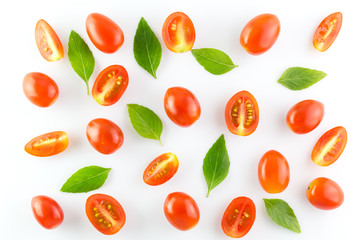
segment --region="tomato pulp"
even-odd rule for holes
[[[40,195],[32,198],[31,205],[34,216],[40,225],[47,229],[53,229],[57,227],[63,222],[64,216],[62,209],[58,203],[53,199],[47,196]]]
[[[340,31],[342,24],[342,14],[341,12],[337,12],[332,14],[331,14],[324,19],[320,24],[316,30],[314,34],[313,40],[313,44],[316,49],[322,52],[326,51],[333,43],[336,39]]]
[[[44,134],[34,138],[25,145],[25,151],[30,154],[35,156],[42,157],[52,156],[57,154],[65,150],[68,146],[68,137],[66,133],[62,131],[54,131],[56,132],[52,132]]]
[[[177,172],[179,163],[177,158],[175,154],[171,153],[164,153],[159,156],[150,163],[145,170],[143,174],[143,180],[146,184],[154,186],[163,184],[164,183],[171,179],[175,174]]]

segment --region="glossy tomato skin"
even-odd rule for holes
[[[341,12],[337,12],[332,14],[331,14],[324,19],[320,24],[316,30],[314,34],[313,40],[313,44],[316,49],[322,52],[326,51],[333,43],[336,39],[340,31],[342,24],[342,14]]]
[[[129,79],[128,74],[126,70],[123,66],[119,65],[111,65],[100,72],[94,83],[92,90],[92,95],[95,100],[101,105],[105,106],[109,106],[117,102],[121,97],[126,89],[128,85]]]
[[[249,53],[253,55],[258,55],[263,53],[270,49],[276,41],[280,32],[280,22],[276,15],[272,14],[262,14],[257,16],[248,22],[242,31],[240,37],[240,42],[243,48]]]
[[[224,232],[227,236],[234,238],[240,238],[246,235],[250,230],[255,220],[256,214],[256,210],[254,202],[250,198],[242,196],[237,198],[233,199],[225,211],[222,218],[221,225]]]
[[[68,147],[68,137],[66,133],[67,132],[59,131],[54,131],[56,132],[52,132],[41,135],[34,138],[25,145],[25,151],[33,156],[44,157],[52,156],[62,152],[63,151]]]
[[[199,209],[195,201],[188,195],[184,193],[180,192],[173,192],[168,195],[165,201],[164,206],[164,212],[167,219],[174,227],[180,230],[185,231],[189,230],[196,226],[199,221],[200,216]]]
[[[179,162],[178,159],[175,154],[171,153],[166,153],[162,154],[156,158],[148,165],[143,174],[143,181],[147,184],[153,186],[161,185],[169,180],[174,176],[178,169]]]
[[[47,196],[41,195],[32,198],[31,205],[34,216],[40,225],[47,229],[53,229],[57,227],[63,222],[64,216],[62,209],[58,203],[53,199]]]
[[[126,215],[124,210],[119,202],[114,198],[108,195],[102,194],[94,194],[87,198],[85,209],[87,217],[93,226],[100,232],[106,235],[112,235],[118,232],[124,225],[126,221]]]
[[[337,208],[343,204],[344,198],[344,194],[341,188],[337,183],[330,179],[324,177],[320,177],[312,181],[308,186],[306,194],[309,201],[312,205],[320,209],[325,210],[331,210]]]
[[[163,40],[168,49],[176,53],[186,52],[191,50],[195,41],[196,34],[195,33],[195,29],[193,24],[191,20],[185,13],[179,12],[175,12],[168,16],[163,25],[162,34]]]
[[[226,124],[230,132],[237,135],[243,136],[247,136],[253,133],[258,126],[259,118],[259,109],[258,104],[255,98],[252,94],[247,91],[241,91],[232,96],[228,102],[225,109],[225,118]]]
[[[164,100],[164,107],[168,117],[177,125],[183,127],[189,127],[200,117],[201,111],[200,105],[197,99],[192,92],[184,88],[180,87],[173,87],[168,89],[165,95]]]
[[[86,132],[88,140],[93,147],[98,151],[103,154],[112,154],[122,146],[124,139],[123,132],[116,124],[109,120],[101,118],[97,118],[89,122],[87,126]]]
[[[106,16],[102,14],[98,13],[93,13],[87,16],[86,23],[86,30],[88,35],[90,39],[97,49],[105,53],[113,53],[117,51],[122,45],[124,41],[124,36],[122,31],[120,27],[112,20]]]

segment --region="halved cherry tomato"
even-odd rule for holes
[[[336,39],[338,35],[342,25],[342,14],[341,12],[337,12],[332,14],[331,14],[324,19],[320,24],[316,30],[314,34],[313,40],[313,44],[316,49],[322,52],[326,51],[333,43]]]
[[[143,174],[143,181],[148,184],[153,186],[160,185],[166,182],[172,178],[175,174],[177,172],[179,163],[177,158],[175,154],[171,153],[164,153],[155,159],[148,165]]]
[[[101,153],[106,154],[110,154],[114,152],[119,149],[122,145],[124,140],[123,132],[116,124],[109,120],[101,118],[98,118],[93,120],[88,123],[86,131],[87,137],[90,143],[95,149]]]
[[[32,198],[31,204],[32,210],[36,220],[37,220],[40,225],[47,229],[53,229],[57,227],[63,222],[64,216],[62,209],[58,203],[53,199],[47,196],[40,195]]]
[[[106,235],[112,235],[118,232],[124,225],[126,220],[126,216],[124,211],[122,207],[118,201],[112,197],[108,195],[102,194],[94,194],[87,198],[85,209],[86,209],[86,214],[88,218],[91,223],[97,230]]]
[[[325,210],[329,210],[337,208],[343,204],[344,198],[344,194],[342,190],[338,184],[332,180],[324,177],[320,177],[313,180],[309,185],[307,189],[307,197],[310,203],[314,206],[320,209]]]
[[[193,24],[191,20],[185,13],[179,12],[175,12],[168,16],[163,25],[162,34],[163,40],[168,49],[174,52],[179,53],[186,52],[192,49],[193,45],[195,41],[195,29]]]
[[[30,154],[35,156],[42,157],[52,156],[57,154],[65,150],[68,146],[68,137],[66,133],[62,131],[54,131],[56,132],[52,132],[44,134],[34,138],[25,145],[25,151]]]
[[[126,89],[128,85],[129,78],[126,70],[123,66],[119,65],[111,65],[100,72],[94,83],[92,90],[92,95],[95,100],[100,104],[104,106],[108,106],[113,104],[117,102],[121,97]]]
[[[225,109],[225,118],[228,129],[234,134],[243,136],[247,136],[253,133],[258,126],[259,118],[259,111],[258,104],[256,100],[252,94],[247,91],[240,91],[233,96],[228,102]]]
[[[58,36],[51,26],[44,20],[42,19],[37,22],[35,30],[35,38],[37,46],[42,57],[48,61],[56,61],[64,57],[64,50],[61,42]]]
[[[112,20],[106,16],[99,13],[93,13],[87,16],[86,23],[86,30],[88,35],[90,39],[97,49],[105,53],[113,53],[119,49],[122,45],[124,41],[124,36],[122,31],[120,27]]]
[[[244,197],[238,197],[233,199],[225,211],[221,222],[222,228],[225,234],[230,237],[235,238],[240,238],[246,235],[250,230],[255,220],[256,214],[256,210],[255,205],[251,199],[243,196]]]
[[[312,152],[311,157],[313,161],[317,164],[321,166],[328,166],[332,164],[339,158],[343,151],[346,145],[347,141],[347,133],[344,127],[339,126],[331,129],[321,136],[315,145]]]

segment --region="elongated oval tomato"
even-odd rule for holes
[[[191,20],[185,13],[179,12],[175,12],[168,16],[163,25],[162,34],[163,40],[168,49],[174,52],[179,53],[186,52],[191,50],[195,41],[195,29],[193,24]]]
[[[112,20],[106,16],[102,14],[98,13],[93,13],[87,16],[86,23],[86,30],[88,35],[90,39],[97,49],[105,53],[113,53],[119,49],[122,45],[124,41],[124,36],[122,31],[120,27]]]
[[[91,223],[97,230],[106,235],[112,235],[118,232],[124,225],[126,221],[126,216],[124,211],[121,205],[117,200],[112,197],[108,195],[102,194],[94,194],[87,198],[85,209],[87,217]]]
[[[66,133],[62,131],[54,131],[56,132],[52,132],[44,134],[34,138],[25,145],[25,151],[30,154],[35,156],[42,157],[52,156],[57,154],[65,150],[68,146],[68,137]]]
[[[316,49],[322,52],[326,51],[333,43],[336,39],[340,31],[342,24],[342,14],[341,12],[337,12],[332,14],[331,14],[324,19],[320,24],[316,30],[314,34],[313,40],[313,44]]]
[[[256,210],[255,205],[251,199],[243,196],[233,199],[225,211],[221,222],[222,228],[225,234],[230,237],[235,238],[240,238],[246,235],[250,230],[255,220],[256,214]]]
[[[51,26],[44,20],[42,19],[37,22],[35,29],[35,37],[36,43],[40,53],[45,60],[50,61],[56,61],[64,57],[64,50],[61,42],[58,36]]]
[[[259,119],[259,109],[258,104],[256,100],[252,94],[247,91],[241,91],[232,96],[228,102],[225,109],[225,116],[226,124],[231,133],[238,135],[244,136],[248,136],[254,132],[258,125]]]
[[[315,145],[312,152],[311,157],[313,161],[317,164],[321,166],[328,166],[334,163],[340,156],[344,150],[347,142],[347,133],[344,127],[339,126],[331,129],[321,136]]]
[[[129,78],[126,70],[123,66],[119,65],[111,65],[100,72],[96,79],[92,89],[92,95],[95,100],[100,104],[104,106],[108,106],[113,104],[117,102],[121,97],[126,89],[128,85]]]
[[[143,181],[147,184],[153,186],[161,185],[171,179],[175,174],[177,172],[179,163],[177,158],[175,154],[171,153],[164,153],[155,159],[148,165],[143,174]]]
[[[47,229],[53,229],[57,227],[63,222],[64,216],[62,209],[58,203],[53,199],[47,196],[40,195],[32,198],[31,205],[34,216],[40,225]]]

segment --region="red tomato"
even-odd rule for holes
[[[256,210],[255,205],[251,199],[247,197],[238,197],[233,199],[225,211],[221,222],[222,228],[225,234],[230,237],[235,238],[240,238],[246,235],[250,230],[255,220],[256,214]]]
[[[118,201],[112,197],[108,195],[102,194],[96,194],[89,196],[86,202],[86,214],[88,218],[91,223],[97,230],[106,235],[112,235],[118,232],[124,225],[126,220],[126,216],[124,211],[122,207]]]
[[[253,55],[258,55],[263,53],[270,49],[276,41],[278,37],[280,30],[280,24],[279,20],[276,15],[270,14],[262,14],[257,16],[248,22],[245,26],[241,33],[240,38],[240,42],[244,49],[249,53]]]
[[[45,20],[42,19],[37,22],[35,30],[35,38],[37,46],[42,57],[48,61],[56,61],[64,57],[64,50],[60,40],[56,33],[53,29]]]
[[[331,14],[324,19],[320,24],[316,30],[313,39],[313,44],[316,49],[322,52],[326,51],[333,43],[337,37],[341,28],[342,24],[342,14],[341,12],[338,12]]]
[[[192,49],[193,45],[195,41],[195,29],[193,24],[191,20],[185,13],[179,12],[175,12],[168,16],[163,25],[162,34],[163,40],[168,49],[174,52],[179,53],[186,52]]]
[[[143,180],[145,183],[153,186],[160,185],[166,182],[172,178],[175,174],[177,172],[179,163],[177,158],[175,154],[171,153],[164,153],[155,159],[148,165],[143,174]]]
[[[286,121],[289,128],[295,133],[300,134],[304,134],[309,132],[316,128],[320,123],[323,118],[324,114],[324,105],[320,102],[313,100],[305,100],[296,104],[291,108],[287,114]]]
[[[31,204],[32,210],[36,220],[37,220],[40,225],[47,229],[53,229],[57,227],[63,222],[64,216],[62,209],[58,203],[56,201],[49,197],[40,195],[41,196],[36,196],[32,198]]]
[[[329,210],[334,209],[338,207],[343,203],[344,199],[344,194],[342,190],[338,184],[330,179],[323,177],[319,177],[321,178],[317,178],[310,183],[307,189],[307,197],[310,203],[314,206],[320,209],[325,210]]]
[[[184,231],[189,230],[196,226],[199,221],[200,216],[199,209],[195,201],[188,195],[184,193],[180,192],[173,192],[168,195],[165,201],[164,206],[164,212],[167,219],[174,227],[180,230]]]
[[[68,146],[68,137],[66,133],[62,131],[54,131],[56,132],[52,132],[44,134],[34,138],[25,145],[25,151],[30,154],[36,156],[41,157],[45,157],[55,155],[65,150]]]
[[[96,118],[88,123],[86,131],[87,137],[90,143],[95,149],[101,153],[106,154],[110,154],[114,152],[119,149],[122,145],[124,140],[123,132],[116,124],[109,120],[101,118]]]
[[[100,104],[104,106],[108,106],[113,104],[117,102],[121,97],[126,89],[128,85],[129,78],[126,70],[123,66],[119,65],[111,65],[100,72],[100,73],[96,79],[92,89],[92,95],[95,100]]]
[[[238,135],[244,136],[248,136],[254,132],[258,125],[259,119],[259,111],[258,104],[256,100],[252,94],[247,91],[240,91],[233,96],[228,102],[225,109],[225,116],[226,124],[231,133]]]
[[[184,88],[180,87],[173,87],[168,89],[165,95],[164,102],[164,106],[168,117],[176,124],[182,127],[187,127],[191,125],[200,117],[201,111],[200,105],[196,97],[188,90]]]
[[[312,160],[317,164],[321,166],[328,166],[335,162],[339,158],[343,151],[346,145],[347,141],[347,133],[344,127],[339,126],[332,129],[323,134],[318,141],[314,147],[311,156]]]
[[[113,53],[119,49],[122,45],[124,41],[124,36],[122,31],[120,27],[112,20],[104,15],[97,13],[92,13],[87,17],[86,22],[86,30],[88,35],[90,39],[97,49],[105,53]]]

